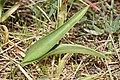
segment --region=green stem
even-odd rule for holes
[[[2,13],[3,7],[8,0],[0,0],[0,21],[1,23]]]
[[[0,1],[0,19],[2,16],[2,9],[3,7]]]
[[[114,80],[113,77],[110,66],[109,67],[108,62],[109,61],[105,60],[108,71],[109,72],[110,80]]]
[[[114,0],[111,0],[111,6],[110,19],[110,25],[112,28],[113,20],[113,10],[114,4]]]

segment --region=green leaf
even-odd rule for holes
[[[8,1],[6,0],[0,0],[0,19],[2,16],[2,12],[4,4]]]
[[[39,40],[29,48],[24,59],[23,60],[21,64],[24,65],[26,63],[30,63],[37,60],[44,55],[55,46],[55,43],[56,45],[58,41],[63,37],[64,37],[65,33],[69,31],[78,21],[82,18],[87,11],[89,7],[88,5],[86,8],[85,6],[85,8],[78,12],[65,23],[57,29],[49,34],[43,38]]]
[[[79,79],[76,80],[97,80],[95,78],[99,76],[98,74],[93,74],[95,75],[92,75]]]
[[[56,8],[57,2],[56,0],[50,7],[51,7],[48,17],[50,18],[53,14]]]
[[[68,0],[68,2],[72,4],[74,1],[75,0]]]
[[[91,34],[95,35],[99,35],[103,34],[104,31],[102,30],[99,32],[98,32],[94,30],[83,29],[85,30],[85,31]]]
[[[39,78],[36,80],[50,80],[47,78]]]
[[[72,55],[73,54],[69,53],[65,55],[64,56],[63,58],[59,60],[58,67],[56,71],[56,78],[59,78],[62,71],[65,66],[66,62],[65,64],[66,60],[68,60]],[[49,54],[49,53],[48,52],[48,54]]]
[[[96,51],[87,47],[80,45],[66,44],[62,44],[58,46],[58,47],[51,51],[47,54],[45,54],[47,55],[43,57],[45,57],[49,55],[59,54],[66,53],[75,53],[86,54],[99,57],[101,58],[110,59],[107,57],[102,53]]]
[[[120,15],[118,15],[115,19],[114,21],[113,19],[113,23],[111,27],[110,25],[111,24],[107,22],[105,23],[106,29],[105,27],[106,32],[110,33],[111,34],[116,32],[120,30]]]

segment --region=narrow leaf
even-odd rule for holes
[[[59,59],[59,62],[56,74],[56,78],[59,78],[62,71],[65,66],[66,63],[65,63],[67,59],[69,59],[72,55],[73,54],[69,53],[65,55],[64,56],[60,61]]]
[[[65,23],[57,29],[49,34],[43,38],[39,40],[29,48],[24,59],[23,58],[22,64],[30,62],[28,63],[30,63],[38,59],[42,56],[46,54],[49,50],[53,48],[53,45],[54,47],[56,43],[63,37],[64,37],[65,33],[69,31],[78,21],[82,18],[87,11],[89,7],[88,5],[87,7],[86,7],[80,11],[76,13],[76,14]]]
[[[2,22],[6,20],[12,13],[16,11],[21,4],[22,3],[19,3],[17,4],[12,7],[6,12],[5,13],[2,17],[0,22]]]
[[[8,1],[6,0],[0,0],[0,19],[2,16],[2,12],[4,4]]]
[[[75,53],[86,54],[99,57],[101,58],[110,59],[107,57],[102,53],[96,51],[87,47],[80,45],[66,44],[62,44],[60,45],[56,48],[48,53],[48,55],[60,54],[65,53]]]
[[[0,21],[1,23],[1,19],[3,7],[0,3]]]
[[[94,79],[100,75],[96,74],[93,74],[95,75],[92,75],[79,79],[76,80],[96,80]]]

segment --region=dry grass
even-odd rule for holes
[[[34,80],[50,80],[48,79],[55,80],[79,80],[84,77],[95,74],[97,74],[97,75],[94,80],[110,80],[110,71],[112,74],[113,80],[120,80],[120,62],[119,58],[120,52],[120,30],[119,30],[112,35],[113,43],[109,36],[110,35],[106,32],[100,35],[95,35],[85,32],[84,28],[85,29],[91,29],[93,28],[87,25],[88,24],[89,24],[92,19],[92,15],[93,14],[89,13],[91,11],[96,14],[98,15],[98,17],[102,17],[98,12],[90,9],[88,13],[86,15],[88,21],[76,24],[74,28],[59,42],[62,43],[71,43],[80,44],[91,48],[104,53],[105,54],[110,57],[110,60],[108,61],[105,60],[97,57],[95,57],[88,55],[82,55],[74,54],[69,58],[66,60],[65,64],[66,64],[62,72],[61,73],[59,78],[56,78],[56,72],[58,67],[59,61],[59,59],[64,57],[64,55],[61,55],[61,57],[57,55],[51,56],[44,59],[40,61],[38,61],[24,67],[22,68],[27,72],[22,72],[22,70],[20,69],[14,70],[18,67],[17,62],[21,62],[23,58],[25,55],[26,50],[36,41],[55,29],[56,29],[56,19],[57,5],[55,11],[52,16],[53,17],[50,17],[51,22],[49,22],[44,15],[44,14],[37,9],[37,6],[32,6],[31,8],[33,9],[30,9],[30,5],[34,5],[29,0],[24,1],[24,5],[19,8],[15,13],[11,15],[11,17],[3,23],[0,23],[7,26],[9,30],[9,40],[7,43],[3,44],[2,42],[3,38],[2,29],[0,29],[0,76],[0,80],[11,80],[9,79],[18,80],[26,80],[29,78],[26,78],[25,73],[26,73],[28,77],[33,79]],[[37,3],[37,5],[40,5],[43,11],[44,10],[48,15],[50,8],[47,8],[53,3],[49,4],[42,0],[42,1]],[[80,4],[84,5],[78,2],[77,2],[72,5],[72,6],[67,18],[68,18],[78,10],[79,10]],[[120,4],[120,2],[119,1],[115,1],[114,8],[116,11],[113,16],[116,17],[119,13],[120,15],[120,9],[118,8]],[[14,2],[15,1],[11,0],[6,4],[4,10],[8,9]],[[108,19],[110,13],[109,10],[107,10],[103,12],[106,12],[105,17],[107,17]],[[99,0],[98,3],[96,2],[99,6],[100,7],[101,7],[101,3]],[[101,28],[100,24],[95,25],[99,27]],[[118,54],[115,54],[117,50]],[[70,4],[68,4],[69,8]],[[97,17],[95,17],[96,19],[97,21]]]

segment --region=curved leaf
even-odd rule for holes
[[[89,7],[88,5],[87,7],[86,7],[80,11],[78,12],[73,16],[71,17],[73,18],[71,18],[65,23],[57,29],[49,34],[43,38],[39,40],[29,48],[26,55],[21,64],[23,64],[29,62],[31,63],[32,62],[38,59],[42,56],[44,55],[56,45],[54,44],[58,44],[57,43],[63,36],[64,38],[65,33],[69,31],[78,21],[82,18],[87,11]]]
[[[94,74],[94,75],[87,76],[83,78],[79,79],[76,80],[95,80],[95,78],[99,76],[98,74]]]
[[[99,57],[101,58],[110,59],[107,57],[102,53],[96,51],[87,47],[80,45],[66,44],[62,44],[60,45],[56,48],[48,53],[48,55],[60,54],[65,53],[75,53],[86,54]]]

